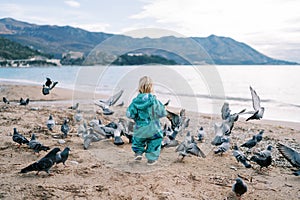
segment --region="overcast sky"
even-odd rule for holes
[[[266,55],[274,58],[300,62],[300,0],[104,0],[17,0],[1,0],[0,5],[0,18],[9,17],[19,20],[42,25],[68,25],[81,28],[92,31],[123,34],[129,31],[144,28],[164,28],[178,33],[185,36],[206,37],[212,34],[219,36],[230,37],[240,42],[244,42],[262,53]]]

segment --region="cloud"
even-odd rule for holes
[[[300,5],[300,1],[292,0],[288,1],[282,0],[254,0],[250,1],[230,0],[189,0],[185,1],[175,0],[154,0],[146,2],[141,11],[129,17],[138,21],[150,19],[155,20],[158,26],[170,29],[187,36],[197,36],[204,37],[213,34],[221,36],[231,37],[238,41],[244,42],[253,46],[267,55],[268,55],[276,50],[264,47],[269,46],[273,46],[273,48],[281,48],[272,43],[278,43],[290,42],[300,43],[300,38],[298,32],[292,31],[300,28],[300,14],[299,9]]]
[[[64,1],[64,3],[71,7],[77,8],[80,7],[80,3],[76,1],[72,0],[66,0],[68,1]]]

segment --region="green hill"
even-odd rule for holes
[[[31,58],[35,56],[44,56],[46,55],[42,54],[36,50],[31,49],[28,47],[1,37],[0,38],[0,60],[8,60],[23,59],[27,59]]]

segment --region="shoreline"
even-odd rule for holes
[[[68,88],[56,87],[51,92],[50,94],[45,96],[41,94],[41,87],[36,84],[22,83],[11,81],[0,81],[0,91],[3,98],[4,96],[12,102],[19,102],[20,97],[26,98],[30,98],[31,102],[42,104],[49,102],[53,103],[54,102],[69,104],[74,101],[80,101],[86,104],[90,103],[93,104],[94,99],[107,98],[109,97],[104,94],[98,93],[94,93],[82,91],[77,91],[74,94],[74,90]],[[286,127],[297,130],[300,130],[300,123],[292,121],[279,120],[269,119],[263,119],[261,120],[254,120],[252,123],[271,125]],[[215,114],[207,113],[201,113],[203,112],[196,113],[192,111],[188,111],[196,114],[197,115],[211,116],[214,118],[219,118],[219,116]],[[244,121],[245,118],[241,117],[239,121]],[[174,108],[179,109],[180,108]]]

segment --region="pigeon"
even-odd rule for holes
[[[56,147],[57,148],[52,149],[48,154],[41,159],[34,163],[22,169],[21,169],[20,173],[25,173],[33,171],[37,171],[37,174],[35,175],[38,175],[40,171],[44,171],[48,173],[48,175],[50,175],[50,171],[49,171],[51,167],[55,164],[56,160],[56,155],[60,150],[60,149]]]
[[[265,157],[261,157],[257,155],[255,155],[251,157],[250,160],[251,161],[252,161],[256,163],[260,166],[260,170],[264,167],[268,168],[268,166],[270,166],[272,162],[272,158],[271,156]]]
[[[115,128],[113,135],[114,133],[114,144],[117,145],[123,145],[124,143],[124,142],[121,137],[121,133],[124,128],[123,127],[122,123],[118,123],[116,130]]]
[[[241,162],[246,168],[251,168],[251,164],[248,163],[247,160],[246,156],[240,151],[239,150],[237,145],[234,146],[233,156],[236,158],[237,162]]]
[[[13,141],[19,144],[19,149],[22,144],[27,144],[29,143],[28,139],[25,138],[22,134],[18,133],[16,128],[12,129],[14,130],[13,136],[12,137]]]
[[[253,138],[247,141],[243,144],[242,143],[241,147],[245,147],[249,149],[253,148],[257,143],[257,140],[255,135],[252,137]]]
[[[230,139],[225,137],[223,138],[222,139],[223,143],[213,152],[216,154],[217,154],[221,153],[221,157],[223,153],[227,151],[228,151],[228,150],[230,146]]]
[[[231,114],[231,111],[229,107],[229,103],[225,102],[224,103],[221,110],[221,116],[223,120],[236,121],[238,120],[240,114],[244,113],[247,110],[245,109],[244,109],[237,113]]]
[[[202,142],[203,141],[206,134],[202,126],[201,126],[198,131],[197,134],[197,141]]]
[[[21,96],[20,103],[20,105],[24,105],[24,106],[28,105],[30,100],[29,99],[28,97],[25,101]]]
[[[52,83],[51,79],[47,77],[46,79],[45,86],[47,86],[49,89]]]
[[[292,148],[278,142],[277,147],[279,151],[290,163],[293,167],[297,168],[294,172],[293,174],[296,176],[300,176],[300,153],[295,150]]]
[[[55,122],[52,115],[49,115],[49,119],[48,119],[46,124],[48,129],[48,130],[53,131],[54,125],[55,127]]]
[[[50,94],[50,89],[44,85],[43,85],[42,89],[42,93],[43,95],[47,95]]]
[[[178,132],[175,130],[173,130],[165,124],[163,131],[164,137],[162,141],[161,146],[162,148],[167,147],[174,147],[178,145],[179,144],[177,140],[175,139],[177,135]]]
[[[103,139],[100,135],[99,137],[99,134],[95,133],[91,127],[89,130],[88,128],[88,134],[84,135],[83,136],[84,141],[83,144],[85,150],[87,150],[91,143],[93,142],[97,142]]]
[[[39,153],[41,150],[46,151],[50,150],[51,149],[47,146],[44,146],[43,144],[36,140],[35,134],[32,134],[31,140],[30,140],[28,144],[29,148],[34,150],[35,153]]]
[[[78,101],[75,105],[68,107],[68,109],[77,110],[79,106],[79,105]]]
[[[206,157],[205,155],[197,145],[194,140],[193,136],[191,136],[190,132],[187,132],[187,133],[183,142],[180,143],[177,147],[175,151],[178,152],[179,152],[179,156],[183,156],[182,157],[181,161],[182,159],[183,161],[184,157],[190,154],[191,155],[200,156],[204,158]]]
[[[87,125],[85,121],[84,120],[83,124],[80,124],[77,130],[77,136],[79,136],[83,135],[87,133]]]
[[[6,104],[10,104],[9,100],[5,97],[3,97],[3,102]]]
[[[268,145],[266,149],[262,151],[255,153],[255,155],[258,155],[260,157],[266,157],[264,158],[271,156],[272,145],[271,147],[271,145]]]
[[[243,194],[247,192],[247,186],[242,179],[238,177],[237,179],[236,177],[236,182],[233,184],[232,189],[232,190],[239,199],[240,199],[240,198]]]
[[[216,135],[212,142],[210,143],[213,145],[217,146],[221,145],[223,141],[222,139],[224,136],[223,127],[223,123],[215,123],[214,126],[214,131]]]
[[[57,152],[55,159],[56,164],[63,163],[64,166],[66,166],[65,163],[68,158],[69,154],[69,151],[71,151],[69,147],[66,147],[62,152],[58,151],[60,152]]]
[[[263,138],[263,136],[264,130],[262,130],[256,135],[255,136],[258,144]]]
[[[47,76],[46,81],[44,85],[50,89],[50,90],[54,88],[58,83],[57,81],[55,82],[54,82],[49,78]]]
[[[64,122],[61,126],[61,130],[63,134],[63,138],[66,138],[70,130],[70,128],[68,124],[68,120],[66,119],[64,119]]]
[[[108,107],[113,105],[119,100],[122,95],[124,91],[125,90],[120,90],[120,91],[106,100],[101,100],[100,98],[99,102],[104,104],[104,105],[108,106]]]
[[[252,100],[254,111],[255,112],[247,112],[252,114],[254,114],[245,120],[247,121],[252,120],[260,120],[263,116],[265,108],[263,107],[261,107],[260,102],[261,102],[260,98],[257,94],[255,90],[250,86],[251,96],[252,96]]]
[[[122,118],[119,118],[119,123],[123,124],[122,125],[122,129],[123,128],[121,132],[121,135],[124,135],[129,141],[129,143],[132,143],[133,131],[134,126],[134,122],[132,121],[128,121]]]
[[[82,114],[80,110],[77,110],[76,114],[74,116],[76,122],[80,122],[83,118]]]
[[[102,108],[103,114],[106,115],[111,115],[115,112],[110,109],[110,106],[112,106],[119,100],[122,95],[124,91],[125,90],[120,90],[120,91],[106,100],[104,100],[100,99],[100,100],[95,102],[95,104]]]
[[[174,113],[175,112],[172,112],[168,110],[165,111],[167,111],[167,115],[166,117],[170,120],[171,124],[171,129],[174,130],[175,130],[176,127],[179,127],[182,122],[182,116],[180,116],[184,113],[184,109],[181,110],[179,115]]]

